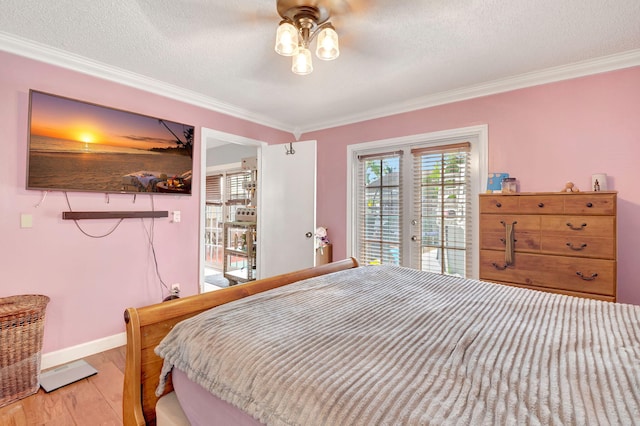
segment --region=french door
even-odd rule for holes
[[[478,184],[479,166],[479,138],[471,133],[458,138],[442,138],[434,140],[415,140],[403,145],[397,143],[383,144],[370,148],[365,143],[352,150],[352,205],[350,209],[352,218],[351,253],[363,264],[394,264],[439,273],[463,276],[474,276],[474,243],[477,239],[474,232],[474,202],[480,189]]]
[[[467,261],[467,254],[471,252],[471,232],[472,228],[470,202],[471,197],[470,184],[470,143],[466,141],[441,145],[412,148],[413,176],[412,186],[413,196],[411,227],[412,234],[410,239],[411,267],[432,272],[467,277],[471,271],[467,269],[472,263]]]

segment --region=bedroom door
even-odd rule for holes
[[[257,250],[259,278],[263,278],[314,266],[315,255],[313,234],[315,230],[316,208],[316,140],[286,144],[270,145],[261,149],[260,169],[259,200],[260,211],[258,219],[258,231],[261,243]]]

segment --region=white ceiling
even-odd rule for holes
[[[292,74],[290,59],[279,56],[272,50],[278,19],[275,0],[2,0],[0,7],[0,49],[110,78],[300,135],[300,133],[528,85],[617,68],[640,65],[640,0],[350,0],[352,11],[332,19],[341,38],[341,56],[330,63],[314,59],[314,72],[306,77]]]

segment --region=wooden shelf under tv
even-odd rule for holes
[[[62,219],[67,220],[96,219],[113,219],[136,218],[157,218],[168,217],[168,211],[87,211],[83,212],[62,212]]]

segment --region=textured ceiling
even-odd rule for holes
[[[473,93],[473,88],[551,69],[613,55],[631,58],[624,66],[640,64],[640,0],[351,0],[353,9],[332,19],[341,38],[341,55],[336,61],[326,62],[314,58],[314,72],[307,76],[294,75],[290,70],[290,59],[279,56],[273,50],[275,30],[279,21],[274,0],[3,0],[0,4],[0,49],[16,53],[48,51],[47,56],[70,53],[66,60],[71,63],[80,61],[86,66],[127,72],[167,84],[219,110],[295,133],[318,129],[421,107],[453,93]]]

